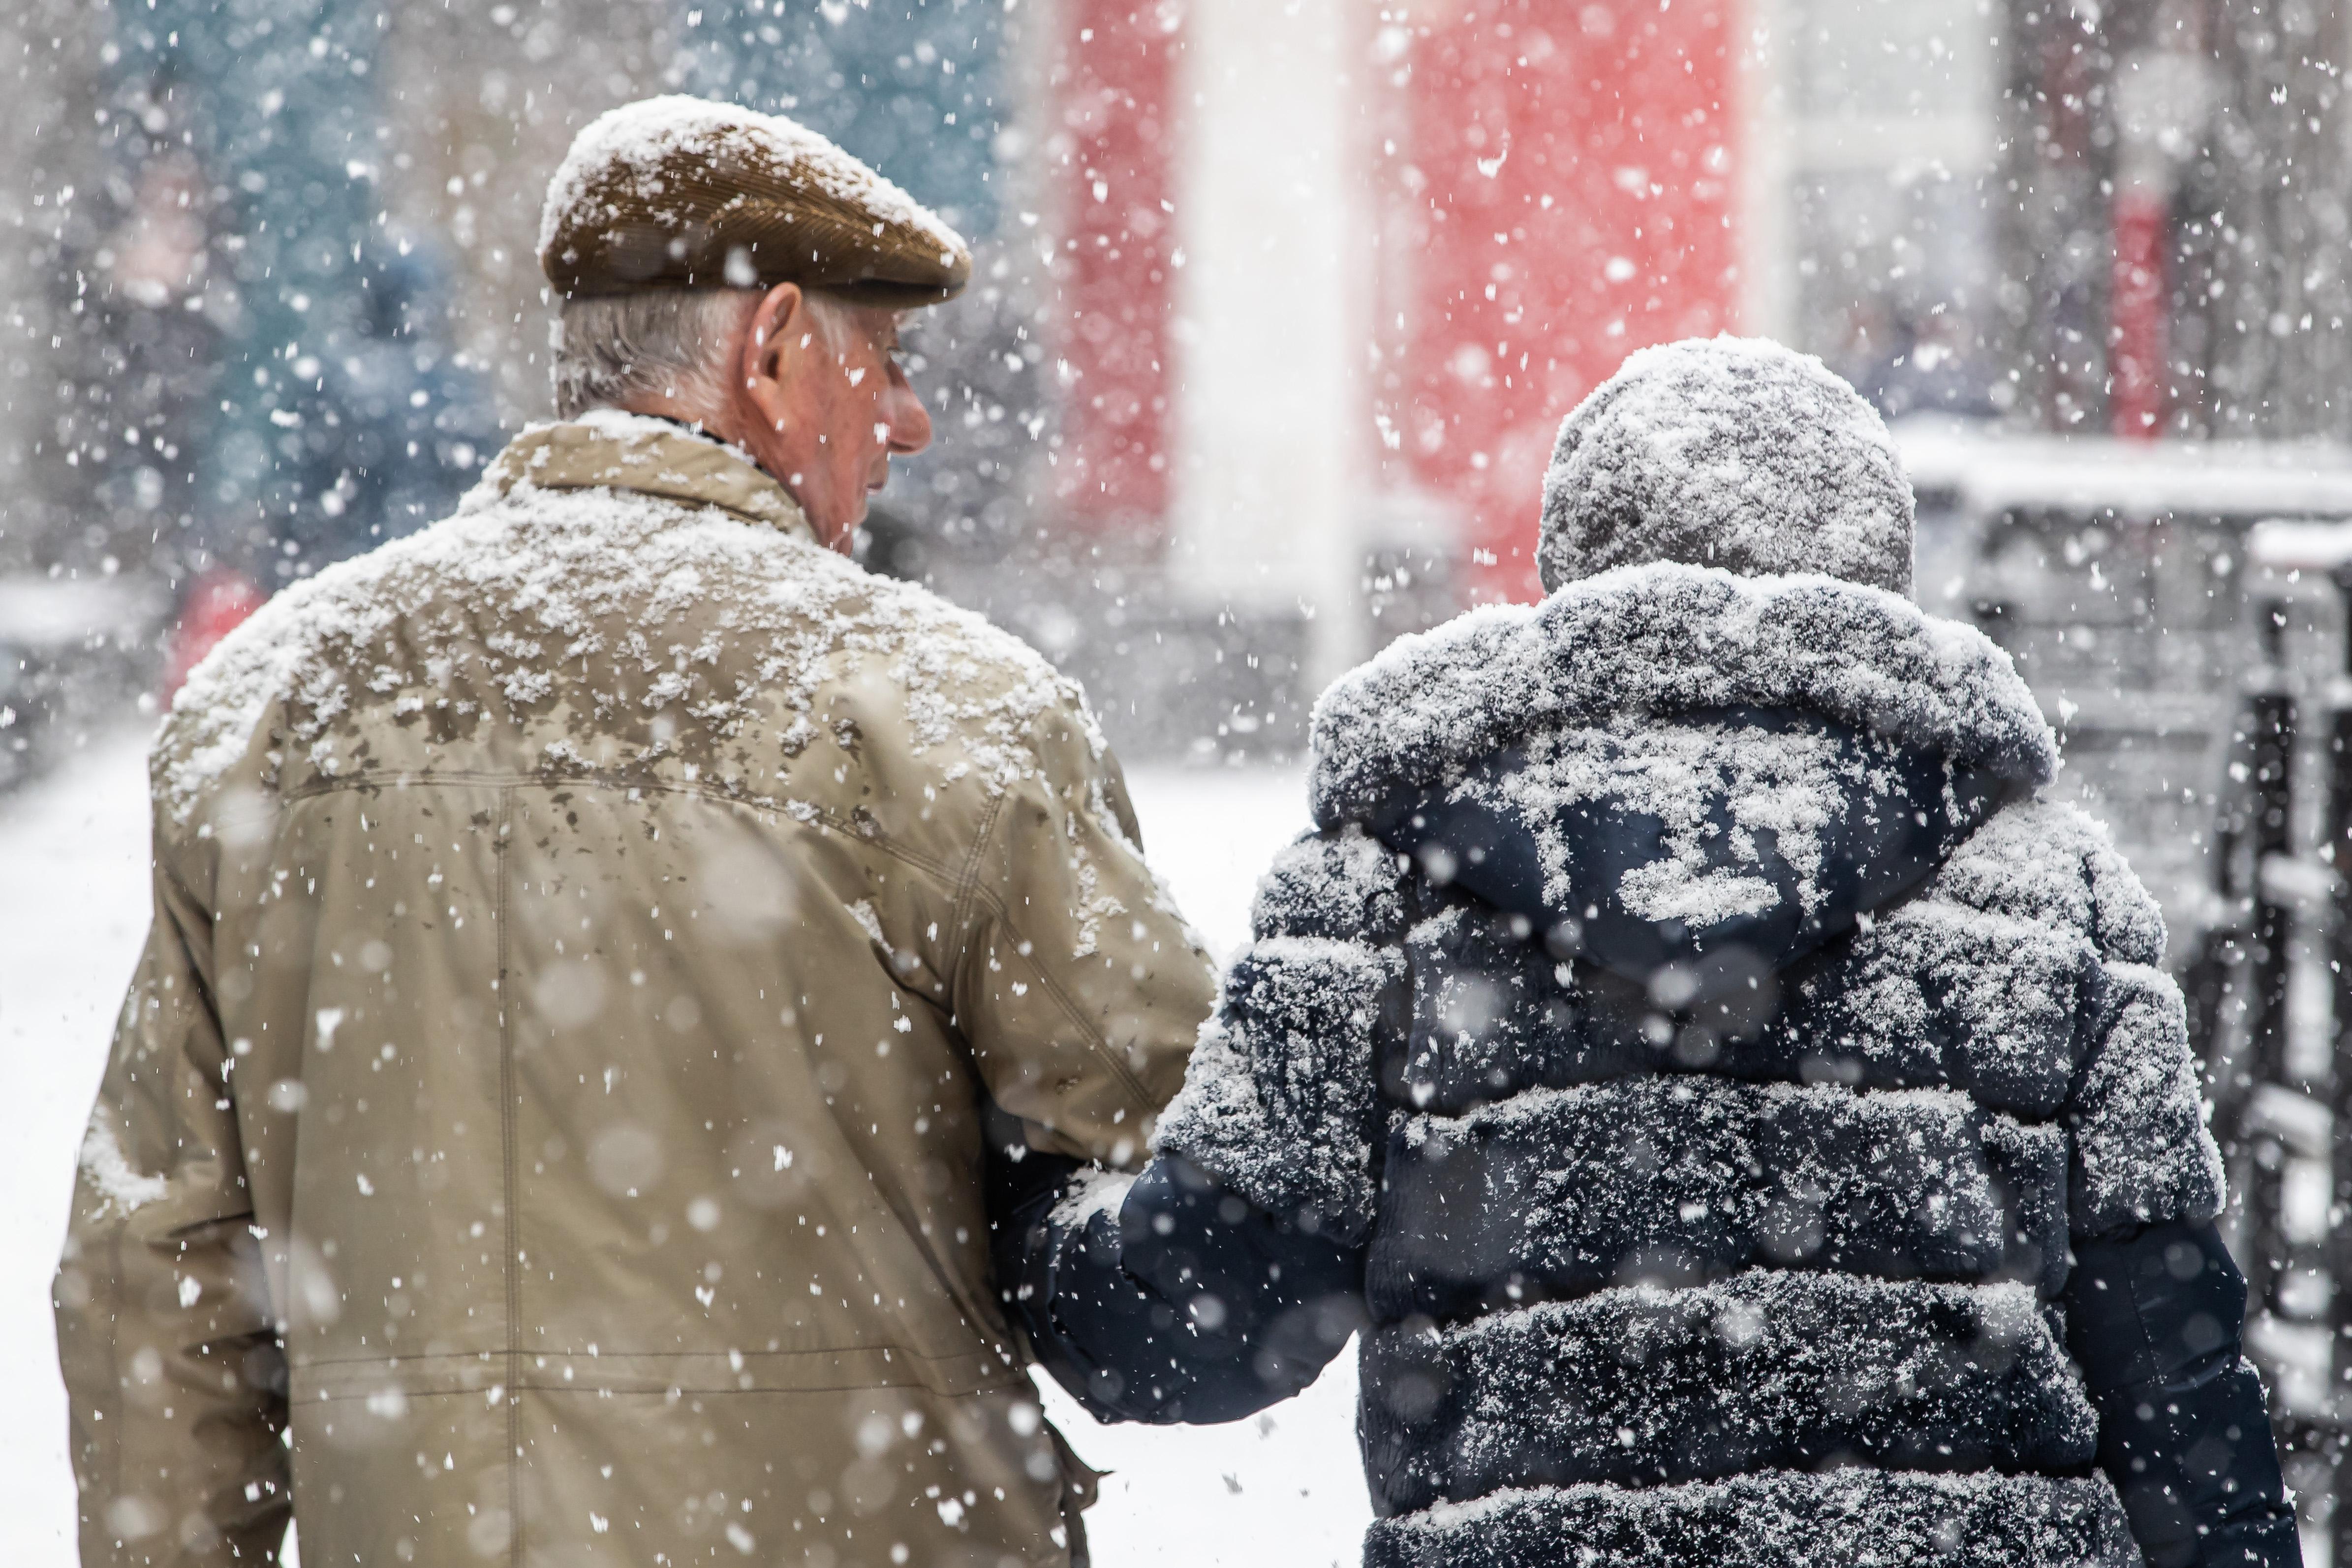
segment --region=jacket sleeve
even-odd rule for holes
[[[1072,706],[1038,721],[1034,744],[1042,764],[1037,773],[995,798],[958,896],[959,952],[953,980],[953,1013],[992,1100],[1028,1126],[1031,1143],[1039,1149],[1129,1170],[1143,1163],[1154,1120],[1177,1091],[1195,1038],[1214,1000],[1214,967],[1143,860],[1140,836],[1116,759],[1102,747],[1084,710]]]
[[[1378,1065],[1410,1018],[1411,989],[1400,949],[1361,941],[1272,936],[1259,940],[1236,957],[1225,977],[1220,1005],[1192,1055],[1181,1092],[1162,1115],[1157,1150],[1208,1173],[1257,1210],[1345,1245],[1360,1247],[1370,1234],[1378,1205],[1379,1155],[1385,1131]]]
[[[2170,1221],[2140,1228],[2118,1238],[2078,1242],[2067,1302],[2068,1338],[2102,1420],[2098,1463],[2116,1486],[2133,1532],[2150,1568],[2294,1568],[2302,1562],[2294,1512],[2287,1502],[2261,1383],[2241,1352],[2246,1285],[2211,1223]]]
[[[1237,1419],[1297,1393],[1318,1376],[1361,1322],[1362,1253],[1265,1214],[1187,1162],[1162,1155],[1132,1179],[1057,1156],[992,1147],[991,1208],[997,1280],[1010,1317],[1021,1324],[1042,1364],[1097,1418],[1107,1421],[1209,1424]]]
[[[2133,1532],[2151,1568],[2286,1568],[2301,1556],[2260,1382],[2242,1353],[2246,1285],[2210,1221],[2223,1203],[2221,1162],[2208,1132],[2179,989],[2159,969],[2111,960],[2101,965],[2091,985],[2092,1042],[2067,1108],[2074,1155],[2069,1186],[2074,1264],[2065,1293],[2067,1336],[2102,1422],[2098,1462],[2118,1490]]]
[[[124,1006],[84,1144],[67,1242],[53,1289],[61,1364],[70,1406],[70,1443],[79,1497],[80,1561],[86,1565],[274,1562],[289,1515],[284,1363],[273,1326],[232,1101],[232,1052],[222,1038],[211,996],[210,918],[157,855],[152,928]]]

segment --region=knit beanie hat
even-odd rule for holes
[[[1545,480],[1538,566],[1546,591],[1614,567],[1660,560],[1720,567],[1745,576],[1815,572],[1907,595],[1912,586],[1914,506],[1910,486],[1890,433],[1876,411],[1818,360],[1762,339],[1685,340],[1637,351],[1566,417]]]

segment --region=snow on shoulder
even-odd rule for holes
[[[158,736],[152,767],[158,799],[181,823],[268,729],[264,788],[277,788],[289,768],[323,779],[375,767],[365,740],[428,710],[455,756],[471,756],[469,737],[496,733],[530,737],[541,771],[590,768],[573,743],[621,744],[620,767],[672,766],[698,736],[764,761],[762,776],[728,781],[748,799],[769,800],[788,760],[818,735],[820,698],[850,684],[896,694],[908,750],[930,760],[942,786],[967,779],[993,796],[1043,772],[1041,728],[1066,723],[1095,757],[1105,747],[1079,688],[1013,635],[914,585],[875,576],[810,538],[788,493],[733,450],[660,421],[608,412],[523,432],[450,518],[283,590],[191,672]]]
[[[785,117],[685,95],[661,95],[620,106],[600,116],[579,133],[546,190],[537,246],[542,256],[551,246],[568,214],[587,197],[592,187],[619,172],[630,193],[649,207],[657,206],[667,189],[662,167],[673,155],[690,148],[721,148],[759,139],[787,152],[802,173],[843,204],[870,211],[918,228],[938,243],[943,256],[964,252],[965,243],[951,227],[900,188],[822,135]]]
[[[1889,742],[1925,747],[2029,789],[2047,782],[2058,769],[2057,741],[2007,653],[1973,628],[1934,617],[1891,591],[1815,575],[1747,578],[1718,568],[1654,562],[1620,568],[1563,588],[1538,606],[1491,606],[1397,643],[1327,689],[1312,714],[1311,805],[1319,824],[1368,820],[1381,803],[1448,786],[1483,759],[1550,732],[1606,726],[1622,715],[1655,719],[1731,706],[1797,708],[1851,725]]]

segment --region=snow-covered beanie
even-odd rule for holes
[[[1725,338],[1685,340],[1636,351],[1563,421],[1545,481],[1538,565],[1546,591],[1612,568],[1660,560],[1720,567],[1743,575],[1819,573],[1907,595],[1912,585],[1914,501],[1898,452],[1879,413],[1820,361],[1766,340]]]

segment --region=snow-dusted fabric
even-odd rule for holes
[[[1281,936],[1393,942],[1404,931],[1409,916],[1409,890],[1397,857],[1360,828],[1350,827],[1332,835],[1307,835],[1278,852],[1258,888],[1253,909],[1254,934],[1260,938]]]
[[[537,248],[546,253],[567,226],[593,228],[614,218],[616,197],[657,210],[664,198],[679,200],[671,166],[681,156],[788,159],[794,174],[845,207],[869,210],[919,229],[942,251],[961,250],[964,244],[952,229],[900,188],[822,135],[786,117],[684,95],[664,95],[634,101],[604,112],[579,132],[544,192]]]
[[[1544,932],[1547,946],[1640,986],[1666,967],[1686,971],[1695,988],[1720,994],[1727,966],[1784,970],[1916,887],[2000,798],[1998,781],[1916,746],[1895,746],[1834,720],[1785,710],[1734,706],[1654,723],[1622,715],[1600,729],[1539,736],[1480,765],[1441,791],[1392,804],[1372,824],[1391,845],[1412,855],[1426,874]]]
[[[2038,787],[2056,773],[2056,740],[2007,654],[1974,629],[1929,616],[1896,594],[1821,577],[1742,578],[1718,569],[1662,563],[1612,571],[1563,588],[1538,606],[1490,606],[1398,643],[1328,687],[1313,710],[1310,800],[1319,824],[1370,821],[1382,804],[1447,787],[1484,760],[1539,736],[1603,728],[1619,714],[1659,719],[1727,707],[1799,708],[1898,744],[1926,747],[2010,783]]]
[[[2075,1157],[2071,1197],[2074,1229],[2088,1234],[2108,1233],[2134,1225],[2177,1218],[2207,1219],[2219,1213],[2226,1198],[2224,1166],[2205,1125],[2206,1107],[2198,1070],[2188,1043],[2184,1001],[2175,981],[2161,970],[2129,963],[2106,965],[2099,1004],[2098,1039],[2068,1108]]]
[[[1416,1116],[1401,1127],[1387,1154],[1379,1228],[1383,1239],[1367,1280],[1371,1311],[1388,1322],[1419,1312],[1444,1319],[1538,1297],[1571,1295],[1609,1286],[1629,1269],[1655,1279],[1721,1276],[1757,1264],[1956,1281],[2023,1278],[2053,1295],[2063,1281],[2066,1252],[2067,1140],[2056,1125],[2024,1126],[1948,1089],[1863,1092],[1834,1085],[1751,1084],[1696,1073],[1526,1092],[1458,1118]]]
[[[1216,1015],[1202,1029],[1181,1091],[1160,1115],[1156,1147],[1191,1158],[1256,1207],[1352,1245],[1363,1240],[1374,1206],[1373,1154],[1379,1110],[1373,1044],[1384,1010],[1393,1010],[1404,967],[1393,949],[1310,937],[1277,936],[1257,942],[1236,959],[1227,974]]]
[[[976,1499],[955,1519],[927,1506],[894,1525],[915,1561],[1059,1562],[1066,1473],[1000,1301],[982,1171],[992,1123],[1036,1156],[1134,1167],[1215,998],[1215,974],[1140,859],[1132,809],[1076,688],[1001,630],[820,548],[787,490],[737,454],[667,423],[606,413],[520,434],[458,515],[286,590],[218,646],[184,687],[154,745],[154,925],[124,1008],[84,1147],[58,1329],[91,1563],[121,1561],[126,1519],[152,1542],[132,1555],[260,1559],[283,1531],[289,1463],[302,1473],[300,1533],[316,1562],[373,1561],[405,1535],[422,1563],[470,1563],[527,1521],[445,1504],[437,1486],[506,1500],[510,1465],[531,1465],[530,1552],[583,1562],[625,1537],[635,1561],[707,1556],[714,1525],[674,1499],[752,1496],[784,1473],[837,1476],[860,1423],[888,1412],[898,1496]],[[743,1515],[748,1560],[868,1553],[872,1521],[838,1511],[799,1533]],[[512,1368],[532,1358],[533,1448],[517,1457]]]
[[[284,716],[268,757],[273,785],[394,770],[385,737],[356,734],[352,715],[390,705],[420,759],[458,736],[497,735],[550,771],[690,755],[697,779],[804,815],[810,803],[782,796],[752,738],[794,756],[824,735],[817,697],[852,660],[870,660],[899,688],[913,751],[936,762],[934,788],[973,777],[996,795],[1039,772],[1035,730],[1053,714],[1077,712],[1091,752],[1106,749],[1076,685],[1014,638],[916,588],[874,576],[814,541],[795,503],[737,449],[688,436],[667,421],[602,410],[579,419],[525,431],[496,461],[454,517],[293,586],[255,612],[250,633],[226,640],[189,674],[153,764],[158,799],[180,823],[222,776],[241,763],[274,706]],[[550,663],[608,658],[625,673],[609,687],[558,703]],[[446,692],[461,648],[512,717]],[[476,599],[509,606],[500,625],[477,643],[465,641],[467,606]],[[662,626],[719,605],[715,625],[688,642],[668,641]],[[625,726],[647,732],[623,746],[579,731]],[[696,722],[667,737],[656,716],[675,706]],[[415,623],[437,635],[394,634]]]
[[[1395,1082],[1406,1105],[1451,1113],[1530,1086],[1564,1084],[1605,1076],[1620,1057],[1605,1049],[1594,1051],[1575,967],[1531,938],[1532,924],[1466,903],[1453,903],[1411,928],[1403,941],[1413,982],[1412,1009]]]
[[[615,108],[583,128],[545,192],[537,249],[543,273],[566,299],[629,294],[651,288],[763,288],[783,282],[836,290],[869,304],[912,308],[954,297],[970,278],[969,245],[934,214],[830,140],[787,118],[693,97],[664,95]]]
[[[2139,1568],[2141,1558],[2107,1479],[1985,1474],[1945,1475],[1844,1469],[1821,1473],[1767,1471],[1708,1482],[1634,1489],[1601,1484],[1502,1490],[1466,1504],[1446,1504],[1372,1525],[1366,1542],[1365,1568]]]
[[[1565,418],[1546,475],[1538,566],[1547,590],[1620,566],[1661,560],[1719,566],[1752,574],[1821,573],[1906,594],[1912,582],[1914,502],[1897,448],[1879,413],[1818,360],[1767,340],[1721,338],[1679,341],[1638,350]]]
[[[2095,949],[2079,932],[2002,917],[1941,897],[1933,891],[1895,911],[1789,982],[1782,1030],[1811,1047],[1815,1057],[1873,1084],[1948,1084],[1965,1090],[1988,1105],[2035,1117],[2049,1117],[2062,1105],[2088,1040],[2086,995],[2096,967]]]
[[[1619,1287],[1439,1328],[1411,1322],[1373,1330],[1362,1349],[1364,1389],[1359,1417],[1378,1513],[1391,1515],[1512,1487],[1596,1481],[1627,1484],[1711,1479],[1753,1469],[1803,1469],[1841,1458],[1891,1469],[2060,1472],[2089,1464],[2096,1448],[2097,1417],[2035,1294],[2028,1286],[1901,1282],[1764,1269],[1697,1289]]]
[[[1614,891],[1631,914],[1646,921],[1674,921],[1702,929],[1790,902],[1810,916],[1822,904],[1825,842],[1843,817],[1896,789],[1895,765],[1882,744],[1853,744],[1829,727],[1815,725],[1765,728],[1737,715],[1660,729],[1641,714],[1620,714],[1594,727],[1544,733],[1528,740],[1507,770],[1463,783],[1501,811],[1531,824],[1549,904],[1562,904],[1571,896],[1579,847],[1578,814],[1561,815],[1561,807],[1603,800],[1619,814],[1656,818],[1656,858],[1626,873]]]
[[[2072,803],[2038,800],[2018,804],[1996,818],[1955,850],[1937,873],[1936,894],[1976,910],[2079,933],[2094,944],[2104,960],[2152,966],[2162,963],[2168,939],[2160,908],[2117,851],[2105,828]]]
[[[2005,655],[1881,591],[1819,578],[1743,579],[1714,569],[1656,563],[1570,586],[1536,609],[1484,610],[1396,648],[1339,683],[1318,708],[1312,783],[1320,829],[1284,852],[1260,891],[1258,937],[1394,956],[1395,972],[1367,964],[1342,1050],[1292,1028],[1194,1057],[1187,1099],[1253,1103],[1262,1085],[1361,1059],[1380,1087],[1327,1149],[1289,1141],[1304,1120],[1259,1116],[1217,1148],[1178,1121],[1160,1141],[1254,1194],[1287,1192],[1373,1142],[1362,1430],[1367,1474],[1382,1514],[1368,1550],[1373,1562],[1711,1563],[1738,1505],[1819,1535],[1740,1542],[1761,1563],[1882,1561],[1852,1553],[1863,1499],[1889,1499],[1884,1559],[2051,1566],[2131,1560],[2112,1487],[2084,1479],[2097,1425],[2054,1318],[2074,1246],[2147,1222],[2204,1220],[2221,1207],[2222,1185],[2152,901],[2091,818],[2036,792],[2055,770],[2055,742]],[[1559,900],[1632,843],[1676,860],[1675,823],[1696,849],[1679,897],[1746,863],[1777,903],[1850,911],[1811,947],[1727,945],[1646,971],[1601,961],[1596,908]],[[1919,824],[1917,875],[1889,893],[1855,894],[1885,840],[1851,827],[1892,817]],[[1524,858],[1526,901],[1472,895],[1475,855]],[[1471,799],[1492,808],[1472,825],[1525,841],[1447,841],[1444,810]],[[1672,866],[1628,888],[1612,859],[1619,903],[1666,889]]]

